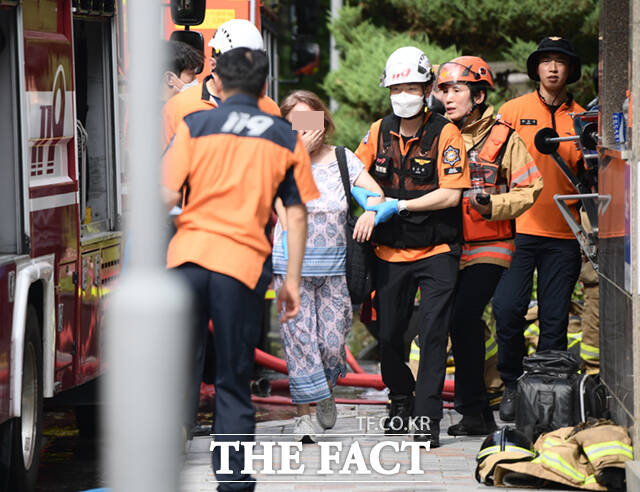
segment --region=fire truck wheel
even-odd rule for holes
[[[26,320],[22,377],[21,417],[13,421],[13,440],[10,477],[10,490],[23,491],[34,491],[39,464],[42,433],[43,379],[42,374],[42,346],[37,312],[33,306],[29,305]]]

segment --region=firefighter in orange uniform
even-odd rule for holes
[[[220,99],[216,92],[214,83],[216,59],[219,55],[233,48],[242,47],[253,49],[264,50],[263,38],[257,28],[250,21],[243,19],[233,19],[221,24],[208,44],[212,51],[212,55],[209,59],[211,74],[206,77],[203,82],[187,89],[169,100],[163,110],[164,129],[163,134],[163,148],[165,148],[173,137],[180,122],[185,116],[194,112],[219,107]],[[264,95],[259,98],[259,108],[263,111],[280,117],[279,106],[268,96]]]
[[[162,98],[165,103],[167,100],[192,86],[197,84],[196,71],[202,66],[203,60],[203,56],[202,52],[183,42],[171,40],[173,41],[163,41],[164,47],[168,53],[168,55],[165,60],[165,71],[163,75],[163,94]]]
[[[484,435],[494,431],[496,427],[485,389],[484,377],[486,325],[482,318],[486,306],[490,300],[503,273],[509,266],[515,250],[515,225],[513,219],[531,207],[542,190],[543,180],[522,139],[511,127],[495,119],[493,107],[487,105],[487,92],[495,86],[488,64],[483,59],[473,56],[463,56],[441,65],[437,80],[447,117],[459,127],[465,143],[474,189],[463,192],[462,207],[464,244],[463,244],[451,326],[452,347],[456,366],[455,377],[455,409],[463,415],[461,421],[448,429],[449,435]]]
[[[439,446],[439,422],[442,416],[442,392],[446,366],[446,348],[459,260],[461,235],[460,204],[462,190],[470,186],[464,142],[458,129],[444,117],[426,110],[425,100],[429,97],[434,77],[428,57],[416,47],[403,47],[392,53],[387,61],[381,85],[389,88],[393,113],[374,123],[355,152],[390,199],[373,207],[377,213],[373,241],[378,244],[375,250],[376,304],[383,381],[389,389],[391,403],[386,433],[407,433],[410,416],[429,418],[414,420],[420,427],[415,429],[414,440],[430,441],[431,448]],[[408,326],[407,306],[412,305],[418,286],[421,290],[419,339],[421,348],[419,369],[416,381],[405,362],[403,335]],[[402,426],[393,424],[400,421],[404,422]]]
[[[216,400],[214,415],[214,431],[217,441],[247,440],[255,431],[254,409],[250,397],[249,383],[253,368],[254,350],[260,331],[264,294],[271,277],[271,246],[264,230],[277,192],[287,210],[289,259],[286,277],[278,295],[278,306],[287,305],[282,319],[286,321],[296,316],[299,309],[299,287],[306,234],[306,202],[319,197],[313,178],[309,157],[301,140],[286,121],[260,111],[256,100],[264,91],[269,62],[263,51],[238,48],[221,55],[216,70],[216,88],[226,103],[216,111],[202,111],[188,115],[180,124],[164,159],[163,179],[166,203],[174,204],[185,181],[190,184],[190,198],[176,221],[177,231],[169,245],[167,265],[183,277],[193,292],[195,304],[193,339],[202,339],[209,317],[215,326]],[[241,471],[244,467],[243,451],[231,450],[228,464],[233,473],[218,476],[222,480],[242,483],[221,482],[218,490],[253,490],[255,482]],[[212,456],[214,472],[225,465],[224,455],[216,447]],[[200,360],[204,355],[201,345],[193,351]]]
[[[553,199],[554,194],[576,194],[574,188],[551,156],[542,154],[535,147],[535,135],[541,128],[553,127],[561,137],[575,135],[571,114],[585,111],[567,91],[567,85],[579,80],[581,73],[580,60],[567,40],[559,37],[547,37],[542,40],[537,49],[527,60],[528,75],[532,80],[541,82],[537,90],[507,102],[500,109],[498,118],[510,125],[520,134],[544,179],[544,188],[534,205],[516,220],[516,251],[509,269],[503,276],[495,292],[493,306],[496,323],[499,352],[498,368],[506,387],[500,407],[500,417],[506,421],[514,421],[516,381],[523,371],[525,314],[531,298],[534,270],[537,270],[537,291],[540,331],[538,350],[566,350],[568,318],[571,296],[580,271],[581,257],[579,245]],[[575,142],[569,141],[559,143],[558,153],[576,175],[582,156]],[[575,221],[580,222],[577,200],[571,206]]]

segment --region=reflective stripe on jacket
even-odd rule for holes
[[[489,221],[514,219],[531,207],[543,189],[543,179],[524,142],[516,132],[510,132],[503,155],[499,171],[502,175],[500,180],[508,184],[509,192],[491,195],[492,213]],[[513,240],[498,241],[481,243],[464,243],[460,263],[460,270],[473,264],[484,263],[496,264],[508,268],[515,250],[515,245]],[[461,130],[467,152],[484,140],[495,124],[494,109],[490,105],[480,118],[465,126]]]
[[[531,484],[539,484],[541,480],[550,481],[586,490],[607,491],[606,487],[597,481],[601,470],[611,467],[624,468],[625,461],[634,459],[629,435],[624,428],[610,423],[610,421],[603,421],[590,426],[584,424],[574,427],[565,427],[540,436],[534,446],[538,454],[535,459],[509,463],[499,462],[495,468],[493,478],[494,485],[508,485],[510,473],[518,473],[521,485],[529,476]],[[493,459],[499,460],[499,456]]]

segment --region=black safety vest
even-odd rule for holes
[[[437,166],[439,137],[442,129],[450,121],[437,113],[431,113],[423,125],[417,142],[411,143],[406,155],[402,155],[398,139],[393,139],[390,132],[394,131],[399,135],[400,118],[392,114],[382,118],[379,133],[377,155],[370,172],[383,189],[385,196],[406,200],[420,197],[439,188],[438,170]],[[412,212],[406,217],[395,215],[389,220],[374,229],[373,242],[399,249],[420,248],[446,243],[460,243],[462,239],[461,210],[459,205],[436,211]]]

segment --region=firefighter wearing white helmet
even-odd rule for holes
[[[407,118],[414,116],[422,110],[425,104],[426,91],[432,90],[426,85],[433,81],[432,67],[426,55],[416,47],[404,47],[398,49],[391,54],[386,63],[385,69],[381,77],[381,87],[390,87],[402,84],[423,84],[425,95],[417,94],[421,91],[416,88],[416,94],[412,94],[411,91],[403,91],[391,90],[391,102],[394,114],[400,117]]]
[[[264,50],[264,44],[261,34],[253,23],[245,19],[232,19],[220,25],[208,44],[213,50],[214,57],[231,49],[241,47],[259,50]]]
[[[203,83],[188,89],[170,99],[164,107],[164,120],[163,147],[167,146],[174,135],[178,125],[186,115],[197,111],[215,108],[219,105],[220,99],[216,93],[213,81],[216,63],[215,58],[221,54],[238,47],[260,50],[264,50],[264,44],[260,33],[253,23],[244,19],[233,19],[224,23],[218,28],[207,45],[212,49],[209,61],[211,73],[204,79]],[[258,100],[260,110],[277,116],[281,114],[278,106],[272,99],[265,95]]]
[[[254,50],[264,50],[262,38],[257,28],[249,20],[235,19],[226,22],[219,27],[209,43],[212,50],[210,61],[211,73],[200,83],[183,91],[169,99],[163,108],[163,147],[166,151],[171,144],[179,124],[188,115],[199,111],[216,109],[221,102],[219,96],[216,92],[214,81],[215,58],[221,54],[236,48],[248,48]],[[191,383],[188,389],[189,410],[185,424],[186,430],[190,433],[192,425],[196,424],[200,385],[202,378],[205,357],[201,354],[194,363],[192,368],[194,372],[191,376]],[[274,100],[263,94],[258,100],[258,107],[261,111],[281,117],[280,109]],[[197,342],[198,346],[206,346],[206,341],[208,322],[201,327]]]
[[[405,433],[413,431],[415,440],[429,441],[432,448],[439,446],[439,422],[442,416],[441,396],[446,366],[446,347],[459,261],[461,236],[460,201],[463,189],[471,186],[462,136],[456,126],[440,115],[428,110],[425,102],[431,93],[433,74],[428,57],[417,47],[404,47],[393,52],[387,61],[380,85],[389,89],[393,113],[373,123],[355,153],[384,190],[386,202],[367,208],[376,211],[375,227],[373,240],[377,245],[375,251],[376,307],[383,380],[389,389],[391,403],[385,433]],[[407,330],[418,286],[421,291],[421,301],[418,311],[419,320],[420,364],[416,380],[404,361],[403,333]]]

